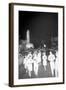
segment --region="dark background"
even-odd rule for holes
[[[30,31],[30,42],[34,44],[35,47],[39,47],[42,41],[48,46],[46,47],[51,47],[51,38],[56,37],[58,37],[58,13],[53,13],[43,12],[39,12],[25,11],[19,11],[19,40],[26,40],[26,32],[28,28]]]

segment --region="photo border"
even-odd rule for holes
[[[23,86],[30,86],[43,85],[49,85],[60,84],[64,84],[64,6],[48,5],[44,5],[36,4],[32,4],[18,3],[10,3],[9,6],[9,85],[10,87]],[[14,85],[14,5],[21,5],[30,6],[34,6],[38,7],[36,6],[41,7],[49,7],[58,8],[62,8],[63,10],[63,48],[62,46],[63,50],[63,82],[51,83],[47,83],[33,84],[19,85]]]

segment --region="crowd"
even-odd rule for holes
[[[39,65],[43,65],[45,71],[47,69],[47,65],[49,61],[50,65],[52,76],[56,76],[57,78],[58,74],[58,51],[54,51],[56,52],[54,53],[51,51],[50,50],[48,56],[46,52],[47,51],[43,51],[43,52],[40,50],[36,50],[33,52],[29,51],[28,53],[24,55],[22,63],[23,63],[25,70],[26,68],[26,74],[27,72],[30,78],[31,76],[31,71],[32,73],[33,69],[36,76],[38,75],[38,69]]]

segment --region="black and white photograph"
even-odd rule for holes
[[[10,15],[11,19],[11,26],[12,26],[10,30],[12,30],[11,37],[13,41],[13,43],[11,47],[13,47],[12,51],[11,52],[12,59],[14,60],[10,61],[10,69],[12,73],[10,77],[13,79],[10,84],[15,85],[31,85],[52,84],[54,83],[55,84],[63,83],[64,69],[63,70],[64,63],[63,56],[63,30],[64,26],[63,23],[64,23],[63,19],[64,13],[63,14],[64,7],[62,6],[39,5],[23,4],[11,4],[10,10],[11,10],[10,14],[14,16],[12,18]]]
[[[18,46],[19,54],[19,79],[28,78],[37,78],[54,77],[58,77],[58,13],[53,13],[43,12],[39,12],[19,11],[19,48]]]

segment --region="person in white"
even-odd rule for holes
[[[33,55],[33,59],[34,67],[34,72],[37,77],[38,73],[38,62],[37,51],[34,51]]]
[[[37,54],[37,62],[39,66],[41,63],[41,51],[39,50]]]
[[[30,51],[28,54],[27,64],[28,72],[28,73],[31,78],[32,65],[33,61],[32,59],[32,55]]]
[[[56,55],[55,64],[55,75],[57,78],[58,74],[58,51],[56,51]]]
[[[54,66],[55,68],[54,62],[55,58],[54,54],[50,51],[50,53],[48,57],[49,62],[50,60],[50,64],[52,75],[53,77],[54,75],[54,68],[55,70]]]
[[[27,69],[28,65],[28,55],[25,55],[24,58],[24,62],[23,60],[24,67],[26,70],[27,73],[28,71],[28,67]]]
[[[46,52],[43,52],[43,57],[42,55],[43,63],[44,69],[46,70],[47,63],[47,59]]]

